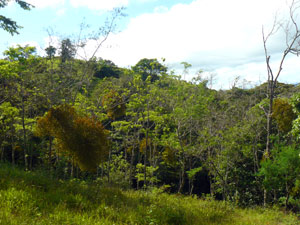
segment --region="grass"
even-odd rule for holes
[[[243,209],[234,207],[230,204],[223,202],[211,200],[202,200],[195,197],[176,195],[170,195],[157,190],[145,192],[146,191],[123,191],[117,188],[97,185],[96,183],[89,183],[77,180],[66,181],[51,179],[40,172],[26,172],[16,168],[13,168],[6,164],[0,164],[0,224],[16,225],[41,224],[89,224],[93,225],[98,224],[151,224],[156,225],[204,224],[228,224],[232,225],[239,224],[243,225],[250,224],[288,224],[295,225],[300,223],[296,215],[284,213],[274,209],[253,208]]]

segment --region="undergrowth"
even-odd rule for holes
[[[154,189],[150,191],[137,191],[131,190],[123,191],[119,188],[106,186],[91,182],[86,182],[74,179],[68,181],[53,179],[39,171],[35,172],[25,172],[20,169],[12,167],[6,164],[0,164],[0,224],[16,225],[41,224],[89,224],[93,225],[98,224],[136,224],[169,225],[194,224],[198,225],[213,224],[228,224],[232,225],[237,224],[289,224],[294,225],[300,223],[296,216],[292,214],[286,214],[278,210],[272,209],[255,208],[243,209],[235,207],[231,204],[219,201],[200,199],[196,197],[177,195],[172,195],[163,193],[158,189]]]

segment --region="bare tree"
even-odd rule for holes
[[[84,21],[80,25],[79,33],[69,38],[64,37],[61,42],[61,46],[64,41],[68,41],[68,48],[69,54],[67,62],[67,66],[63,66],[63,73],[65,78],[73,76],[74,69],[76,62],[73,58],[81,60],[84,64],[82,65],[81,72],[76,78],[76,80],[72,79],[64,79],[62,85],[68,90],[73,90],[68,95],[70,103],[74,104],[76,100],[79,90],[84,86],[88,86],[93,75],[93,67],[96,61],[96,56],[107,40],[112,33],[116,32],[117,20],[125,16],[123,7],[119,8],[116,8],[111,11],[104,24],[96,30],[89,33],[89,26]],[[53,32],[48,30],[50,42]],[[49,47],[47,48],[49,51],[50,44],[49,42]],[[63,62],[67,60],[63,60]]]
[[[275,97],[275,92],[277,85],[279,77],[282,71],[284,62],[286,58],[289,54],[294,54],[298,56],[300,52],[300,31],[297,22],[297,11],[300,6],[300,1],[292,0],[288,7],[289,11],[288,20],[279,22],[276,15],[271,31],[266,35],[263,26],[262,33],[264,50],[266,63],[267,67],[268,79],[267,96],[269,100],[268,108],[265,111],[267,118],[267,135],[266,148],[264,154],[264,158],[269,158],[271,145],[270,140],[272,124],[272,115],[273,101]],[[268,50],[267,44],[270,37],[280,30],[284,31],[285,37],[285,42],[286,46],[282,54],[277,70],[274,71],[272,67],[270,62],[271,56]],[[264,206],[266,203],[266,199],[267,195],[265,190],[264,197]]]
[[[300,31],[296,20],[297,16],[296,11],[300,6],[298,1],[292,0],[292,1],[289,7],[289,19],[283,23],[279,23],[276,16],[273,26],[270,32],[265,36],[264,28],[262,29],[263,43],[266,63],[267,67],[268,77],[268,88],[267,93],[269,101],[269,106],[266,112],[267,116],[267,140],[265,152],[265,157],[269,157],[270,153],[270,140],[272,120],[272,112],[273,102],[275,95],[275,90],[277,86],[278,79],[282,71],[284,62],[286,58],[289,54],[294,54],[298,56],[300,52]],[[271,66],[271,62],[270,61],[271,57],[268,51],[267,44],[270,37],[276,33],[276,32],[282,28],[285,33],[285,37],[286,47],[282,54],[280,61],[279,66],[275,72],[273,70]]]

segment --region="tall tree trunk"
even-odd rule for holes
[[[27,149],[27,139],[25,123],[25,111],[24,98],[24,94],[23,92],[22,99],[22,121],[23,137],[23,144],[24,148],[23,153],[24,151],[24,156],[25,170],[28,170],[28,163],[27,156],[28,158]]]
[[[4,145],[3,147],[1,143],[1,159],[2,163],[4,159]]]
[[[70,168],[71,166],[70,171],[70,177],[73,178],[74,176],[74,157],[72,157],[71,163]]]
[[[52,137],[50,137],[49,140],[49,148],[48,157],[49,171],[52,172]]]
[[[109,148],[109,157],[108,162],[107,175],[108,183],[112,182],[111,181],[110,176],[110,171],[111,159],[111,155],[112,151],[111,153],[111,148]]]
[[[16,144],[12,143],[12,150],[11,154],[12,160],[12,164],[14,167],[15,163],[15,145]]]
[[[147,154],[149,142],[148,138],[149,136],[149,101],[148,99],[147,106],[147,119],[146,136],[146,143],[144,157],[144,188],[146,188],[147,184]]]
[[[129,174],[130,172],[129,176],[130,184],[132,184],[133,174],[133,169],[134,157],[134,153],[135,145],[133,145],[132,148],[131,156],[130,165],[130,170]]]
[[[267,114],[267,135],[266,148],[264,153],[264,157],[265,159],[269,159],[270,155],[271,145],[270,136],[271,138],[272,126],[272,118],[273,106],[274,94],[274,90],[276,86],[276,81],[273,81],[273,75],[271,80],[269,77],[268,84],[268,92],[269,104]],[[268,190],[264,189],[264,205],[266,208],[267,202],[267,195],[268,197],[267,191]]]
[[[272,125],[272,117],[273,107],[274,93],[275,83],[271,80],[270,79],[268,89],[269,104],[267,114],[267,140],[266,144],[265,157],[269,159],[271,146],[270,140]]]
[[[178,193],[181,193],[183,189],[185,181],[185,164],[183,160],[183,162],[180,170],[179,177],[179,184]]]

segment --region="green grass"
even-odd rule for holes
[[[101,186],[94,183],[88,183],[76,180],[70,181],[64,181],[51,179],[40,172],[25,172],[19,169],[11,167],[5,164],[0,164],[0,224],[14,224],[18,225],[39,224],[89,224],[93,225],[98,224],[168,224],[172,225],[181,224],[231,224],[229,225],[239,224],[243,225],[250,224],[289,224],[293,225],[300,224],[300,222],[294,214],[286,214],[277,210],[259,208],[249,209],[242,209],[234,207],[228,203],[211,200],[203,200],[193,197],[187,197],[179,195],[171,195],[157,191],[146,192],[140,191],[123,191],[117,188]]]

